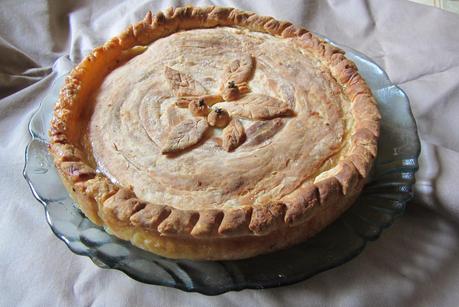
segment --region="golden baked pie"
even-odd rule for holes
[[[343,51],[325,42],[303,28],[281,21],[232,8],[212,7],[180,7],[151,15],[94,50],[68,76],[55,109],[50,131],[50,149],[60,176],[71,195],[91,221],[105,227],[110,233],[139,247],[166,257],[194,259],[241,259],[284,248],[303,241],[320,231],[348,208],[360,193],[376,155],[380,116],[375,100],[353,62],[346,58]]]

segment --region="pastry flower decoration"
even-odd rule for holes
[[[245,141],[245,130],[239,118],[254,120],[269,120],[277,117],[293,115],[293,110],[287,102],[268,95],[253,93],[249,90],[248,82],[253,75],[255,67],[254,58],[248,54],[234,60],[225,67],[218,93],[214,95],[209,95],[204,87],[189,75],[165,65],[164,73],[173,94],[177,98],[175,105],[181,108],[188,108],[194,117],[183,121],[172,128],[165,143],[160,150],[164,154],[177,153],[197,144],[203,139],[209,129],[216,128],[223,129],[221,139],[222,148],[228,152],[234,150]],[[226,105],[226,109],[211,106],[224,101],[232,103]]]

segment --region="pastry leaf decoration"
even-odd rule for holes
[[[271,119],[282,116],[288,116],[293,114],[293,111],[288,103],[282,100],[267,95],[261,94],[256,94],[252,93],[247,95],[239,100],[231,104],[229,104],[227,108],[230,114],[249,119],[254,120],[266,120]]]
[[[179,71],[169,67],[165,65],[165,76],[169,84],[170,88],[175,97],[192,96],[196,96],[205,95],[206,91],[204,87],[197,81],[193,79],[190,75]]]
[[[175,105],[181,108],[188,108],[190,113],[196,118],[185,120],[173,127],[169,134],[165,144],[162,148],[161,153],[166,154],[182,151],[198,143],[204,136],[208,129],[223,128],[221,144],[224,151],[233,151],[245,141],[246,135],[242,124],[238,117],[253,120],[269,120],[279,117],[292,116],[294,113],[290,103],[268,95],[251,93],[248,83],[254,74],[255,68],[255,60],[253,56],[246,54],[231,61],[224,69],[221,79],[218,93],[209,95],[204,87],[190,75],[165,65],[164,73],[172,93],[177,98]],[[230,103],[225,104],[226,111],[217,105],[214,109],[209,108],[214,104],[225,101]]]
[[[237,59],[233,60],[230,64],[225,67],[224,73],[222,79],[221,88],[228,87],[229,83],[233,83],[237,86],[246,82],[250,79],[253,73],[255,66],[253,57],[250,55],[244,55]]]
[[[223,129],[222,142],[222,147],[228,152],[233,150],[243,143],[245,139],[245,135],[244,128],[240,121],[237,119],[233,119],[228,125],[228,126]]]
[[[162,154],[167,154],[181,151],[190,147],[198,143],[204,136],[209,126],[206,120],[202,118],[191,118],[183,121],[177,125],[173,127],[168,136],[168,138],[161,150]]]
[[[253,124],[247,128],[246,133],[247,137],[250,137],[250,141],[247,142],[246,145],[251,146],[260,144],[267,140],[273,136],[279,131],[281,130],[284,125],[284,120],[281,118],[276,118],[272,120],[262,121],[258,121]]]

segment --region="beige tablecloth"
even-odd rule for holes
[[[52,64],[69,54],[72,61],[78,61],[91,49],[142,17],[148,9],[155,10],[184,3],[180,1],[28,1],[5,0],[0,3],[0,272],[0,306],[124,306],[170,306],[191,305],[195,306],[268,305],[291,306],[297,305],[320,306],[338,305],[343,306],[457,306],[459,299],[459,189],[456,184],[459,173],[459,17],[450,13],[400,0],[350,1],[211,1],[216,5],[234,6],[298,23],[369,55],[385,69],[393,81],[404,89],[410,97],[422,141],[421,168],[417,175],[416,198],[403,216],[375,242],[369,244],[363,253],[349,263],[292,286],[266,290],[245,290],[214,297],[185,293],[174,289],[140,284],[118,271],[100,269],[87,258],[75,255],[53,235],[45,220],[42,207],[32,196],[22,176],[24,149],[29,139],[27,128],[28,121],[47,91],[59,67]],[[208,5],[210,1],[193,1],[198,5]]]

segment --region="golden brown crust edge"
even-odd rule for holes
[[[368,87],[353,62],[345,58],[343,51],[325,42],[306,30],[286,22],[278,21],[271,17],[262,16],[232,8],[212,7],[199,8],[191,7],[169,8],[154,15],[149,12],[144,20],[134,25],[102,46],[97,48],[70,73],[56,105],[50,131],[50,151],[54,158],[57,169],[72,197],[76,199],[84,213],[95,223],[105,225],[121,238],[132,241],[136,245],[168,257],[182,257],[200,259],[210,259],[208,252],[203,255],[182,253],[166,248],[153,248],[148,244],[142,244],[139,238],[148,236],[162,242],[184,241],[211,244],[213,238],[219,237],[241,243],[249,236],[274,237],[286,229],[296,229],[303,234],[295,236],[296,243],[315,234],[341,214],[340,210],[333,211],[334,206],[348,207],[360,192],[376,155],[380,116],[376,103]],[[117,63],[137,53],[135,46],[149,44],[157,39],[171,34],[180,29],[207,28],[217,26],[237,26],[285,38],[297,38],[301,47],[310,52],[329,67],[332,75],[342,87],[352,104],[351,111],[354,118],[354,125],[349,153],[338,164],[338,170],[334,176],[298,189],[278,203],[234,209],[199,211],[181,210],[165,205],[146,203],[138,199],[130,189],[116,186],[90,166],[78,144],[79,130],[72,124],[81,113],[85,99]],[[221,248],[211,259],[226,259],[243,258],[282,247],[285,243],[278,243],[280,246],[260,247],[257,251],[247,245],[247,249],[227,257]],[[319,225],[308,229],[315,216]],[[327,219],[319,217],[323,210],[327,210]],[[222,244],[214,243],[216,248]]]

